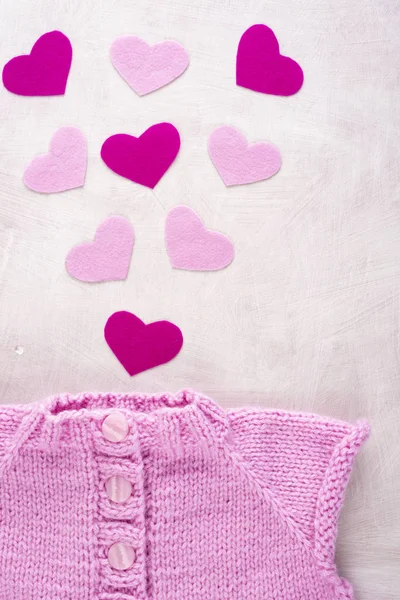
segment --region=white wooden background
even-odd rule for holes
[[[1,66],[14,55],[26,52],[42,33],[59,28],[72,40],[74,57],[65,97],[22,98],[0,89],[0,402],[21,404],[63,391],[111,390],[174,391],[187,386],[210,395],[224,406],[238,406],[248,403],[317,412],[349,420],[367,416],[373,427],[372,439],[359,458],[342,517],[338,553],[341,573],[353,582],[358,600],[398,600],[400,585],[400,354],[399,343],[400,223],[399,200],[399,17],[394,0],[271,0],[18,0],[1,0],[0,39]],[[186,342],[180,355],[169,364],[130,379],[103,340],[103,325],[112,311],[129,309],[146,321],[170,319],[182,328]],[[180,130],[182,145],[178,158],[153,192],[118,177],[105,167],[98,153],[106,137],[119,131],[136,135],[159,121],[170,121]],[[283,52],[297,59],[305,71],[305,83],[299,94],[286,98],[261,95],[235,86],[235,53],[240,36],[249,25],[262,22],[276,31]],[[236,246],[236,257],[229,269],[211,274],[171,270],[164,246],[164,220],[169,208],[182,203],[195,208],[209,226],[228,234]],[[179,40],[190,53],[191,63],[185,74],[172,85],[139,99],[112,67],[108,47],[121,34],[137,34],[152,44],[167,38]],[[115,213],[131,218],[137,238],[128,281],[93,285],[71,280],[64,268],[65,255],[74,244],[90,239],[101,220]],[[281,149],[284,163],[279,174],[267,182],[226,189],[207,155],[207,137],[220,124],[235,125],[251,140],[270,140]],[[87,136],[90,155],[85,188],[47,197],[27,190],[21,181],[24,168],[33,156],[46,151],[53,132],[62,125],[78,125]]]

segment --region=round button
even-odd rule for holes
[[[104,437],[108,440],[112,442],[120,442],[124,440],[128,434],[129,428],[128,422],[123,414],[119,412],[113,412],[105,418],[102,424],[102,432]]]
[[[118,475],[114,475],[107,480],[106,485],[106,489],[108,496],[113,502],[118,503],[122,503],[126,502],[132,493],[132,486],[130,482],[122,476]]]
[[[110,564],[114,569],[123,571],[129,569],[133,564],[135,562],[136,556],[135,550],[132,547],[121,542],[117,542],[112,545],[109,549],[108,554],[108,559]]]

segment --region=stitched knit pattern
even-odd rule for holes
[[[210,400],[189,391],[172,396],[93,394],[57,397],[33,406],[0,406],[0,600],[352,600],[351,584],[340,578],[333,563],[338,517],[355,455],[368,435],[368,426],[363,422],[353,425],[304,414],[250,408],[225,412]],[[103,420],[116,412],[126,419],[128,432],[122,441],[112,441],[104,433]],[[119,494],[118,483],[124,481],[123,494]]]

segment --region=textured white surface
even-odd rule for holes
[[[400,585],[400,446],[399,285],[400,281],[399,142],[399,18],[394,0],[318,0],[314,2],[247,0],[68,0],[3,1],[0,25],[1,63],[27,50],[43,32],[60,28],[72,41],[75,54],[65,97],[22,99],[1,88],[0,205],[0,402],[29,402],[60,391],[107,390],[174,391],[187,386],[200,390],[227,407],[251,403],[316,412],[350,420],[366,416],[374,431],[356,466],[341,523],[338,558],[341,572],[353,582],[358,600],[398,600]],[[109,314],[120,309],[131,310],[146,321],[168,318],[181,327],[186,340],[181,354],[170,364],[130,379],[103,341],[103,326]],[[150,125],[165,120],[177,125],[183,142],[178,159],[153,192],[118,177],[104,166],[98,152],[107,136],[120,132],[139,134]],[[305,72],[305,84],[299,94],[285,99],[260,95],[235,86],[235,51],[242,31],[255,22],[265,22],[276,31],[283,52],[298,60]],[[152,44],[168,38],[182,42],[192,58],[188,70],[173,84],[146,97],[138,98],[113,68],[107,51],[117,35],[137,34]],[[169,209],[178,204],[188,204],[200,214],[207,226],[224,232],[235,242],[236,256],[232,265],[223,272],[197,273],[171,270],[164,246],[164,220]],[[89,285],[71,279],[64,269],[64,259],[71,246],[92,238],[98,224],[112,213],[129,216],[137,234],[129,278],[124,282]],[[207,155],[207,139],[213,128],[223,124],[235,125],[250,141],[269,140],[282,150],[282,170],[271,180],[244,187],[226,189]],[[27,190],[21,181],[24,168],[34,155],[46,151],[53,132],[64,124],[80,127],[88,138],[89,160],[86,187],[58,195],[43,196]]]

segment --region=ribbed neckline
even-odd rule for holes
[[[74,423],[81,422],[96,421],[100,422],[106,415],[114,410],[124,412],[129,420],[139,428],[141,437],[149,442],[157,435],[182,437],[180,431],[186,430],[191,432],[191,436],[199,440],[224,440],[228,434],[229,426],[227,414],[219,405],[209,398],[186,388],[176,393],[149,394],[139,393],[83,393],[75,395],[64,394],[51,397],[41,403],[38,408],[48,425],[51,437],[60,437],[60,431]]]
[[[83,393],[75,395],[66,394],[54,396],[45,401],[44,405],[47,412],[54,416],[73,411],[100,409],[106,410],[111,408],[118,409],[124,409],[136,413],[150,414],[161,410],[178,412],[188,406],[199,403],[203,397],[190,390],[183,390],[175,394],[171,393],[150,394],[138,393]],[[209,403],[211,400],[203,398]]]

